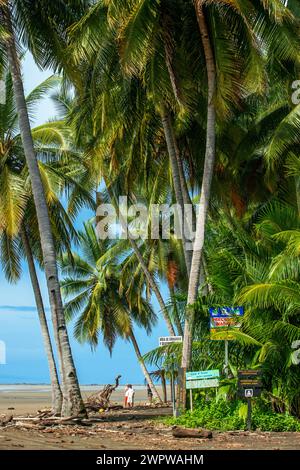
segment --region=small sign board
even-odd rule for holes
[[[206,379],[218,378],[220,375],[219,370],[208,370],[204,371],[198,371],[186,372],[186,380]]]
[[[212,340],[233,340],[234,338],[232,331],[240,328],[241,324],[241,319],[244,314],[244,308],[240,306],[238,307],[232,307],[224,306],[222,307],[213,307],[209,308],[210,320],[210,336]]]
[[[182,336],[166,336],[164,337],[159,337],[159,345],[160,347],[163,346],[173,343],[181,343],[183,339]]]
[[[214,387],[215,388],[219,386],[219,380],[218,378],[215,378],[211,379],[207,379],[191,380],[187,380],[186,383],[186,388],[189,389],[195,389],[210,388]]]
[[[257,397],[261,395],[262,387],[261,374],[261,370],[244,370],[242,371],[238,371],[238,393],[240,397],[244,398],[248,398]]]
[[[219,387],[219,377],[220,375],[219,370],[214,370],[196,371],[186,372],[186,389],[197,389],[215,387]]]

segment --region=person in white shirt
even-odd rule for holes
[[[125,394],[125,397],[127,397],[127,404],[129,408],[132,408],[134,404],[134,396],[135,392],[132,386],[132,385],[129,384]]]
[[[127,398],[128,400],[127,394],[128,386],[127,384],[125,388],[124,401],[124,408],[127,408]]]

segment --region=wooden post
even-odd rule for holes
[[[171,382],[172,396],[172,400],[173,416],[175,419],[176,415],[176,405],[175,388],[174,371],[172,371],[171,378]]]
[[[251,402],[251,398],[247,398],[247,403],[248,407],[247,412],[247,430],[250,431],[251,431],[251,419],[252,409]]]
[[[193,396],[192,389],[190,389],[190,409],[192,413],[193,411]]]
[[[228,349],[228,340],[225,340],[225,358],[224,367],[225,377],[228,378],[228,374],[229,370],[228,371],[229,366],[229,362]]]

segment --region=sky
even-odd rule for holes
[[[0,342],[5,342],[6,352],[6,364],[0,364],[0,384],[33,383],[49,383],[49,376],[46,358],[44,351],[35,304],[28,271],[24,262],[22,279],[16,284],[11,285],[6,281],[0,269]],[[144,380],[132,346],[127,342],[119,340],[114,349],[112,357],[100,342],[96,351],[92,352],[89,345],[82,345],[72,338],[72,325],[68,326],[72,350],[80,384],[96,384],[111,383],[118,374],[122,375],[121,383],[141,384]],[[25,92],[29,93],[32,89],[48,77],[51,73],[47,71],[40,71],[36,66],[31,56],[27,54],[24,60],[23,69]],[[158,338],[168,334],[164,322],[159,321],[149,338],[145,332],[139,329],[135,331],[142,354],[158,346]],[[49,97],[41,101],[36,113],[34,125],[38,125],[55,116],[55,109]],[[51,325],[46,286],[43,273],[38,271],[42,293],[47,310],[47,315],[51,330]],[[78,224],[92,215],[86,211],[81,214]],[[153,299],[153,306],[157,313],[159,310],[157,302]]]

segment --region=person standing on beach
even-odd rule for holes
[[[147,393],[148,399],[151,405],[153,398],[153,394],[151,388],[149,384],[147,384]]]
[[[127,394],[128,388],[128,386],[129,388],[128,383],[125,387],[124,403],[124,408],[127,408],[128,398]]]
[[[129,408],[133,408],[134,404],[134,396],[135,392],[131,384],[130,385],[129,383],[128,388],[125,394],[127,397],[127,404]]]

